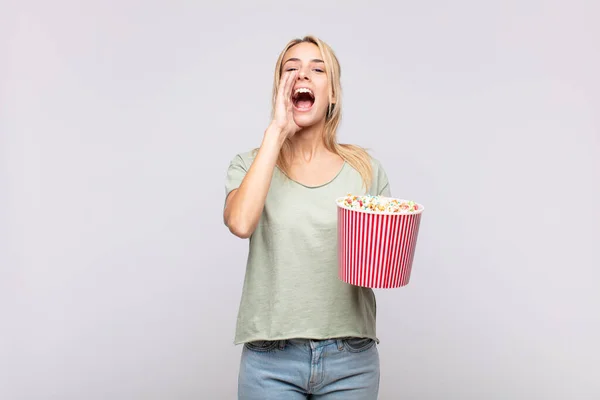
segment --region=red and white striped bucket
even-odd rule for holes
[[[338,252],[339,278],[343,281],[353,285],[372,288],[396,288],[404,286],[409,283],[422,213],[424,209],[422,205],[418,204],[418,210],[409,214],[376,212],[348,209],[336,201],[338,208]]]

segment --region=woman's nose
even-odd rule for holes
[[[300,69],[298,75],[298,79],[300,80],[304,79],[308,79],[308,75],[304,69]]]

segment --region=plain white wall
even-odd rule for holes
[[[0,138],[2,163],[0,202],[0,399],[5,400],[74,400],[235,399],[240,348],[232,344],[248,244],[232,236],[222,224],[225,171],[232,156],[258,145],[268,122],[273,68],[280,49],[291,38],[313,32],[331,44],[341,60],[345,103],[340,139],[368,147],[385,164],[395,196],[415,199],[426,206],[411,282],[406,288],[377,291],[382,378],[381,399],[600,399],[600,297],[597,287],[600,277],[600,95],[600,6],[597,1],[471,0],[423,2],[275,2],[95,1],[1,2],[0,15]]]

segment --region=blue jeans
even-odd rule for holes
[[[367,338],[345,338],[341,339],[315,340],[298,339],[275,341],[262,341],[246,343],[243,348],[238,383],[238,400],[299,400],[303,399],[336,400],[376,400],[378,395],[380,375],[379,355],[376,342]]]

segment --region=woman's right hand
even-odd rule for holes
[[[279,86],[275,104],[275,111],[272,124],[281,131],[284,139],[292,136],[300,130],[300,127],[294,122],[293,108],[292,93],[298,72],[296,71],[289,71],[282,75]]]
[[[285,140],[298,132],[300,128],[294,121],[292,97],[292,93],[298,72],[285,72],[281,79],[276,99],[274,119],[265,132],[263,140],[255,159],[251,164],[238,189],[233,190],[227,198],[224,213],[224,219],[231,232],[241,238],[249,238],[256,228],[264,207],[274,170],[280,153],[281,147]]]

